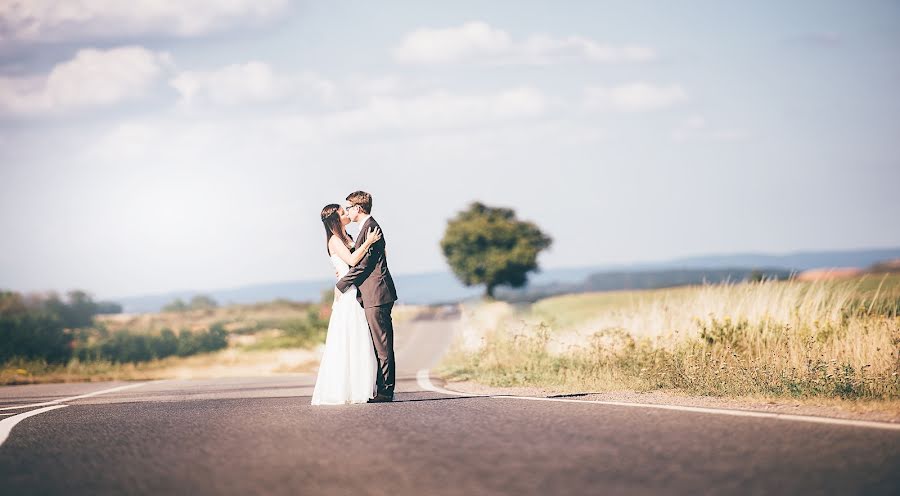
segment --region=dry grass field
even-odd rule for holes
[[[736,396],[756,395],[782,397],[899,400],[900,392],[900,275],[872,275],[844,280],[765,282],[698,286],[646,291],[616,292],[562,296],[540,301],[525,311],[515,312],[496,303],[468,309],[462,342],[446,362],[443,372],[450,378],[474,380],[494,386],[537,386],[571,390],[633,390],[674,389],[692,394]]]

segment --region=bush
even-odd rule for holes
[[[43,359],[50,363],[65,363],[71,356],[71,337],[65,330],[61,321],[54,315],[43,312],[24,312],[19,314],[0,313],[0,362],[5,362],[13,358],[36,359]]]
[[[204,295],[195,295],[191,300],[189,305],[190,309],[195,310],[204,309],[213,309],[218,307],[218,303],[212,298],[208,296]]]
[[[179,298],[170,303],[164,306],[161,310],[163,312],[182,312],[188,310],[188,305],[184,301]]]
[[[251,350],[304,347],[308,347],[324,342],[327,331],[328,320],[320,317],[319,312],[316,308],[309,308],[305,318],[299,319],[286,319],[274,321],[263,321],[257,323],[256,330],[273,329],[278,329],[282,332],[280,336],[264,339],[248,347]]]
[[[178,349],[178,339],[175,333],[167,328],[161,331],[158,339],[154,340],[153,349],[155,356],[160,357],[165,357],[175,355]]]
[[[24,297],[18,293],[0,290],[0,363],[16,358],[31,360],[41,359],[51,364],[67,362],[72,355],[73,343],[84,330],[93,327],[93,317],[101,311],[121,311],[121,307],[113,303],[96,304],[86,292],[78,290],[69,291],[65,302],[55,293]]]
[[[200,353],[216,351],[227,347],[227,332],[219,323],[206,331],[194,332],[183,330],[177,335],[169,329],[162,330],[159,335],[136,334],[126,330],[114,332],[105,337],[101,337],[91,344],[84,343],[78,348],[77,356],[82,361],[103,360],[115,363],[135,363],[164,358],[175,355],[184,357]]]
[[[122,305],[118,303],[114,302],[97,302],[97,314],[118,314],[122,313],[123,309]]]
[[[218,307],[218,303],[211,297],[204,295],[194,295],[189,303],[185,303],[181,298],[177,298],[173,301],[162,308],[162,312],[185,312],[191,310],[211,310]]]

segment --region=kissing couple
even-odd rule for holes
[[[395,365],[393,345],[393,326],[391,312],[398,295],[387,263],[385,239],[378,223],[372,216],[372,195],[363,191],[357,191],[347,196],[345,205],[329,204],[322,209],[321,216],[325,231],[327,251],[338,276],[325,345],[311,402],[312,405],[330,405],[356,403],[375,403],[392,401],[395,387]],[[355,243],[345,228],[351,222],[359,223],[360,229]]]

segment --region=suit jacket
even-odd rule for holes
[[[359,290],[357,298],[363,308],[379,306],[397,301],[397,295],[393,279],[390,273],[385,252],[386,242],[383,231],[382,238],[370,247],[365,255],[355,266],[351,267],[348,273],[336,283],[336,287],[343,293],[352,285],[356,285]],[[381,228],[371,215],[362,226],[357,238],[356,245],[361,246],[367,238],[368,230],[377,227]]]

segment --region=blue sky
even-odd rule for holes
[[[0,287],[25,291],[82,287],[101,297],[329,277],[318,211],[359,188],[371,192],[390,247],[392,271],[408,273],[446,269],[438,245],[446,220],[473,200],[511,207],[546,230],[556,241],[540,261],[547,267],[623,264],[695,254],[900,246],[899,156],[900,6],[897,2],[567,2],[393,2],[183,1],[116,4],[87,0],[77,4],[37,1],[0,7],[0,272]]]

